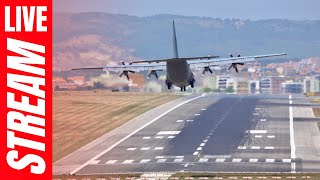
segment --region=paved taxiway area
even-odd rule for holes
[[[83,166],[75,170],[74,174],[92,174],[146,172],[215,172],[300,172],[308,169],[302,165],[302,159],[296,156],[296,149],[293,128],[292,104],[294,104],[294,99],[286,95],[280,96],[261,96],[231,95],[219,96],[207,95],[196,98],[190,97],[189,102],[182,105],[165,114],[153,122],[125,139],[116,146],[106,151],[91,159]],[[313,162],[320,165],[320,161]]]

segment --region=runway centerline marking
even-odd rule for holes
[[[177,120],[176,122],[180,123],[184,121],[185,120]]]
[[[136,150],[136,148],[128,148],[127,151],[132,151]]]
[[[196,113],[198,114],[193,114],[196,116],[200,116],[200,114]]]
[[[150,139],[152,137],[146,136],[148,137],[143,137],[143,139]]]
[[[168,139],[172,139],[176,137],[174,136],[168,136]]]
[[[73,171],[70,172],[71,175],[74,174],[84,167],[88,165],[92,161],[100,157],[111,150],[130,137],[146,127],[156,121],[170,112],[181,106],[190,102],[197,99],[205,96],[205,93],[201,95],[185,101],[181,103],[166,111],[152,120],[142,126],[130,134],[123,138],[119,141],[115,143],[111,146],[105,150],[101,152],[89,160],[73,170]]]
[[[145,151],[150,149],[150,147],[143,147],[139,150]]]
[[[291,154],[291,159],[295,159],[296,157],[296,150],[294,136],[293,119],[293,115],[292,100],[292,96],[290,93],[289,98],[289,105],[290,103],[289,110],[290,127],[290,138]],[[294,173],[296,172],[296,163],[294,162],[292,163],[291,164],[291,172]]]
[[[154,138],[158,139],[162,139],[164,137],[162,136],[157,136]]]

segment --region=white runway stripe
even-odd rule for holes
[[[214,161],[217,162],[224,162],[225,160],[225,158],[218,158]]]
[[[202,150],[202,147],[198,147],[197,150],[198,151]]]
[[[244,146],[240,146],[236,149],[248,149]]]
[[[271,163],[275,162],[275,159],[266,159],[266,162]]]
[[[249,133],[252,134],[266,134],[267,132],[267,130],[250,130]]]
[[[161,163],[163,163],[167,161],[167,159],[160,159],[156,162]]]
[[[262,138],[262,135],[256,135],[255,138]]]
[[[241,162],[243,160],[240,158],[235,158],[231,160],[233,161],[231,162]]]
[[[251,149],[260,149],[260,146],[252,146]]]
[[[94,160],[89,163],[91,164],[97,164],[101,161],[99,160]]]
[[[156,134],[160,135],[176,135],[180,133],[182,131],[161,131]]]
[[[139,150],[145,151],[150,149],[150,147],[144,147]]]
[[[187,120],[187,122],[193,122],[195,120]]]
[[[275,148],[271,146],[267,146],[267,147],[264,148],[266,149],[273,149]]]
[[[196,151],[192,154],[194,155],[198,155],[199,153],[199,151]]]
[[[175,159],[174,161],[175,163],[179,163],[183,161],[183,159]]]
[[[155,147],[154,150],[163,150],[165,148],[163,147]]]
[[[273,135],[268,135],[267,138],[275,138],[275,136]]]
[[[117,160],[110,160],[105,163],[107,164],[113,164],[117,162]]]
[[[150,139],[152,137],[147,136],[149,137],[143,137],[143,139]]]
[[[136,150],[136,148],[128,148],[127,151],[132,151]]]
[[[205,143],[201,143],[200,145],[201,147],[205,146]]]
[[[291,163],[291,159],[283,159],[282,162],[287,163]]]
[[[139,162],[142,163],[146,163],[150,162],[150,159],[143,159]]]
[[[249,159],[249,162],[258,162],[258,159]]]
[[[174,136],[168,136],[168,139],[172,139],[176,137]]]
[[[209,159],[201,158],[200,158],[199,162],[207,162],[208,160]]]
[[[195,116],[199,116],[201,114],[195,114]]]
[[[161,139],[165,136],[158,136],[154,137],[157,139]]]
[[[185,157],[183,156],[157,156],[154,158],[159,159],[182,159]]]
[[[135,160],[127,160],[123,161],[123,164],[129,164],[133,162]]]

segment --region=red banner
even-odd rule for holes
[[[0,179],[52,179],[52,76],[52,0],[0,0],[0,7],[0,89],[0,132],[1,136],[0,141]]]

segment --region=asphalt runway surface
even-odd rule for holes
[[[295,148],[293,143],[292,118],[291,100],[288,95],[276,96],[250,95],[228,95],[220,96],[206,95],[194,99],[172,110],[126,139],[110,150],[95,159],[91,159],[89,163],[77,171],[76,174],[133,173],[164,172],[302,172],[302,161],[295,157]]]

